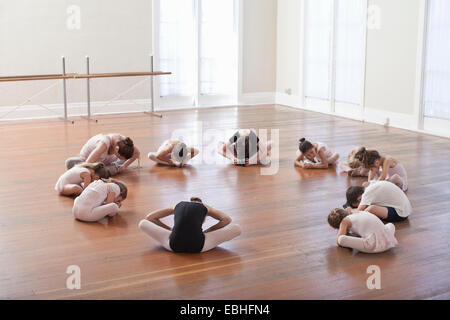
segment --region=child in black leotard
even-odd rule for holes
[[[218,147],[218,151],[220,155],[231,160],[236,165],[247,166],[245,165],[260,164],[267,165],[271,161],[266,157],[270,156],[272,141],[268,141],[267,144],[263,143],[256,134],[254,130],[244,129],[240,129],[226,142],[219,142]]]
[[[208,251],[214,248],[223,242],[228,241],[240,235],[242,231],[238,225],[230,225],[232,220],[228,215],[218,210],[203,204],[200,198],[191,198],[191,201],[182,201],[172,208],[157,210],[151,213],[143,220],[139,224],[139,228],[144,232],[162,245],[166,249],[173,252],[196,253]],[[211,216],[220,222],[203,231],[202,226],[207,215]],[[173,228],[168,226],[159,219],[174,214],[174,224]]]

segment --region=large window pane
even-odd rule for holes
[[[429,5],[427,35],[424,92],[424,106],[425,116],[446,119],[450,119],[450,1],[446,0],[430,0]]]
[[[335,101],[356,104],[360,104],[361,96],[363,69],[364,37],[365,1],[361,0],[336,0],[336,20],[335,41],[336,45],[335,58]]]
[[[323,99],[328,100],[330,97],[330,63],[332,27],[332,0],[305,0],[305,48],[304,52],[305,56],[304,64],[305,68],[305,83],[304,88],[306,97]]]
[[[235,95],[237,88],[237,36],[235,20],[235,0],[201,0],[200,52],[200,94],[205,95]]]
[[[173,75],[160,77],[160,96],[194,96],[195,68],[195,46],[194,0],[163,0],[159,2],[159,18],[160,22],[159,29],[159,48],[160,70],[170,70]]]

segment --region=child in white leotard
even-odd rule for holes
[[[405,169],[401,163],[392,157],[386,155],[382,156],[375,150],[368,150],[363,147],[355,154],[355,158],[362,162],[365,168],[370,169],[368,176],[368,182],[363,185],[366,186],[373,180],[384,180],[389,181],[395,184],[404,191],[408,191],[408,183],[407,174]]]
[[[339,158],[339,154],[332,151],[327,145],[322,142],[312,143],[308,141],[303,137],[299,142],[299,148],[298,155],[295,161],[295,165],[307,169],[325,169],[332,165],[336,163]]]
[[[337,244],[340,246],[355,249],[362,252],[369,253],[377,253],[386,251],[394,247],[398,244],[397,240],[394,235],[395,233],[395,227],[391,222],[385,225],[374,215],[365,211],[360,211],[349,215],[345,210],[339,208],[332,210],[328,217],[329,224],[334,228],[339,230],[337,237]],[[347,235],[349,232],[357,236],[351,236]]]
[[[127,187],[123,183],[116,180],[109,179],[109,180],[101,179],[103,180],[98,180],[90,184],[82,193],[82,194],[75,199],[72,212],[73,212],[75,218],[82,221],[91,222],[97,221],[107,216],[112,217],[117,214],[123,200],[125,200],[127,196]]]
[[[195,148],[191,147],[187,147],[187,145],[178,140],[166,140],[159,148],[157,152],[151,152],[148,154],[148,158],[156,163],[171,166],[180,167],[184,166],[187,162],[198,154],[199,150]]]
[[[92,181],[97,180],[101,178],[109,178],[109,173],[104,164],[102,163],[94,163],[90,164],[84,163],[86,164],[79,164],[70,169],[61,175],[58,180],[55,186],[55,190],[59,192],[61,195],[70,196],[77,196],[82,193],[83,189],[87,187]]]

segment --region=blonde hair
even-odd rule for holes
[[[111,175],[109,171],[102,162],[98,162],[94,163],[84,163],[76,165],[76,166],[93,170],[95,174],[99,176],[99,178],[104,179],[106,179],[110,177]]]
[[[120,197],[121,195],[124,201],[127,197],[127,193],[128,191],[126,186],[123,182],[110,178],[108,179],[101,179],[103,182],[108,183],[114,183],[118,185],[120,189]]]
[[[338,230],[342,221],[348,214],[346,211],[340,208],[335,208],[337,209],[332,210],[328,216],[328,222],[330,226]]]

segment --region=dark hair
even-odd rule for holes
[[[328,219],[327,219],[330,226],[336,229],[338,229],[339,228],[342,221],[348,214],[345,210],[339,208],[335,208],[337,209],[332,210],[328,216]]]
[[[195,202],[203,203],[202,202],[202,200],[200,198],[196,197],[192,197],[191,196],[190,201]]]
[[[370,168],[374,165],[375,161],[381,158],[380,154],[375,150],[368,150],[364,147],[361,147],[356,153],[354,157],[354,158],[358,160],[362,163],[365,168]]]
[[[127,159],[129,159],[133,156],[134,152],[134,144],[132,140],[128,137],[127,138],[118,142],[117,145],[119,148],[118,152],[119,154]]]
[[[306,153],[309,150],[313,148],[313,147],[312,143],[308,141],[304,138],[303,138],[299,140],[299,149],[302,153]]]
[[[364,187],[358,186],[352,186],[347,189],[346,194],[347,204],[352,207],[354,203],[358,202],[358,197],[362,195],[364,192]]]
[[[249,153],[250,155],[250,140],[249,136],[240,136],[234,144],[234,156],[239,160],[246,160],[250,158]],[[240,158],[242,157],[242,152],[244,149],[244,158]]]

